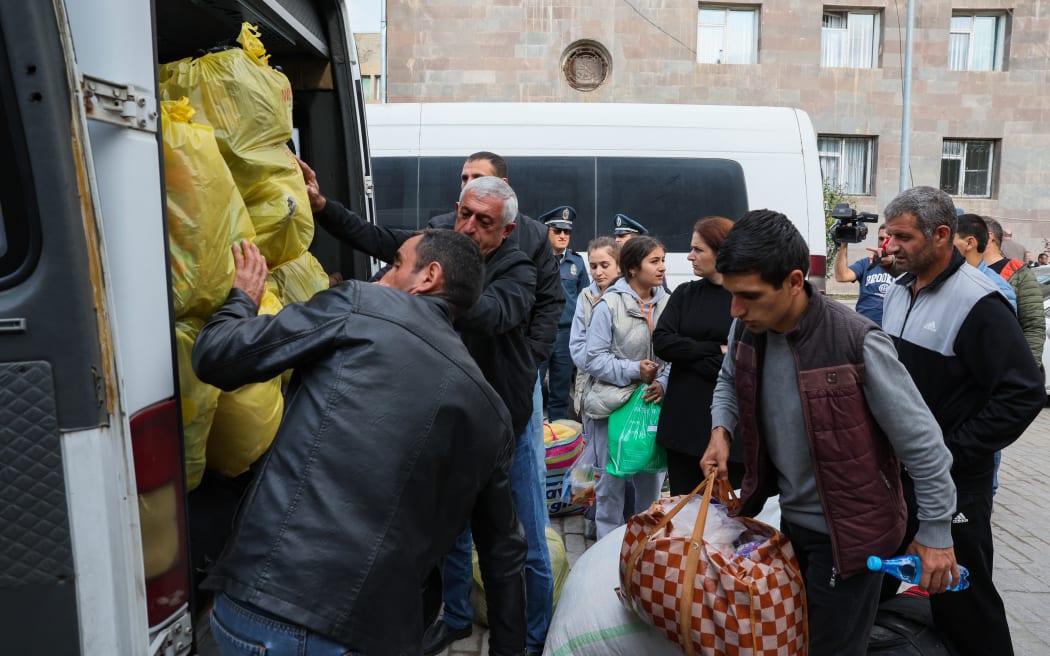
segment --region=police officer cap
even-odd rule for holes
[[[570,206],[564,205],[553,209],[541,215],[538,220],[544,223],[549,227],[569,230],[573,230],[573,222],[576,217],[576,210]]]
[[[648,235],[649,231],[640,223],[623,214],[617,213],[614,218],[614,228],[613,235],[634,234]]]

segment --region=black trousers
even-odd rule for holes
[[[952,524],[952,535],[957,562],[969,570],[970,587],[965,591],[930,595],[930,602],[934,623],[955,656],[1010,656],[1014,654],[1004,603],[993,582],[993,565],[994,549],[991,528],[992,498],[992,474],[990,470],[985,479],[966,481],[957,492],[957,507]],[[917,508],[912,481],[906,472],[901,476],[909,512],[909,522],[907,534],[901,548],[901,553],[912,542],[917,528]],[[888,582],[884,589],[899,582],[887,575]]]
[[[700,465],[700,456],[673,450],[674,449],[666,449],[667,457],[667,469],[671,496],[687,494],[693,490],[704,478]],[[727,464],[730,484],[736,489],[740,489],[744,474],[744,464],[732,461]]]
[[[875,572],[864,572],[845,578],[834,576],[832,550],[829,536],[791,523],[782,519],[781,530],[788,536],[798,557],[806,591],[809,625],[810,656],[865,656],[878,605],[882,574]]]

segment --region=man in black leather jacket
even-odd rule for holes
[[[544,489],[539,470],[544,464],[536,434],[530,429],[534,408],[537,365],[532,356],[533,348],[526,334],[536,286],[536,269],[529,257],[510,243],[509,236],[516,234],[517,198],[507,183],[498,177],[485,176],[469,181],[461,191],[454,230],[470,236],[481,247],[486,259],[485,288],[478,303],[455,325],[488,381],[503,399],[510,412],[516,438],[510,478],[518,516],[524,528],[529,548],[525,569],[529,624],[528,648],[541,651],[551,612],[553,585],[545,532],[547,517]],[[300,161],[316,222],[329,233],[369,255],[389,262],[399,243],[412,232],[373,225],[320,193],[315,174],[308,165]],[[471,634],[473,611],[467,598],[471,584],[470,534],[465,530],[444,565],[445,620],[455,617],[456,625],[438,621],[433,626],[439,629],[451,626],[436,642],[428,630],[424,653],[433,653],[436,646]]]
[[[424,626],[420,592],[425,578],[449,548],[469,516],[475,529],[490,606],[490,654],[520,656],[524,649],[524,592],[521,571],[526,547],[515,516],[505,470],[514,434],[505,406],[483,376],[452,327],[453,317],[473,305],[481,292],[482,263],[479,251],[468,239],[447,231],[426,231],[401,245],[393,268],[378,285],[351,280],[270,316],[256,316],[266,277],[266,262],[250,242],[235,245],[236,287],[200,333],[193,351],[193,366],[202,380],[227,390],[274,377],[290,367],[295,369],[281,428],[239,512],[235,532],[204,586],[218,591],[212,629],[220,648],[242,642],[264,645],[274,653],[297,653],[307,642],[370,655],[420,653]]]

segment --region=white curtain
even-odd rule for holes
[[[725,40],[726,9],[700,9],[699,13],[697,61],[701,63],[723,63],[723,52]]]
[[[870,141],[866,139],[843,139],[842,171],[840,181],[844,186],[847,193],[865,195],[869,193],[868,186],[869,175],[868,170],[868,158]]]
[[[845,66],[844,56],[846,49],[848,35],[846,29],[846,16],[842,14],[824,14],[822,24],[822,57],[821,66],[826,67],[840,67]]]
[[[756,12],[752,10],[728,10],[728,59],[722,63],[743,64],[754,64],[756,59]]]
[[[998,16],[978,16],[974,19],[973,42],[973,52],[970,70],[979,71],[988,71],[995,70],[995,58]]]
[[[818,152],[823,179],[835,185],[841,186],[845,194],[864,195],[870,194],[870,160],[873,141],[869,138],[850,138],[824,137],[818,139]]]
[[[876,25],[876,15],[851,13],[848,19],[848,37],[849,43],[848,66],[858,68],[869,68],[873,67],[874,42]]]
[[[951,31],[949,39],[949,70],[968,70],[970,35],[972,23],[972,16],[954,16],[951,20]]]

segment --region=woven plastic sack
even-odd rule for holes
[[[582,426],[579,422],[563,419],[544,425],[546,480],[545,492],[548,514],[553,517],[577,514],[585,510],[585,506],[571,503],[564,495],[564,483],[567,475],[584,450],[585,442],[582,432]]]
[[[170,259],[172,268],[172,297],[176,320],[186,316],[209,317],[224,301],[232,284],[234,269],[230,246],[234,241],[254,238],[254,231],[250,217],[233,179],[220,153],[211,127],[190,122],[195,112],[185,97],[177,101],[162,101],[161,111]]]
[[[561,594],[562,589],[569,574],[569,566],[564,542],[560,534],[552,527],[548,525],[545,529],[545,535],[550,558],[553,581],[553,602],[552,609],[557,607]],[[472,546],[473,580],[474,584],[471,591],[471,601],[475,609],[475,615],[474,619],[479,625],[487,626],[487,607],[482,579],[480,571],[477,551]]]
[[[737,518],[745,527],[748,540],[731,550],[710,544],[704,536],[708,513],[717,510],[710,497],[716,487],[723,502],[722,511],[736,500],[723,482],[716,482],[712,475],[690,494],[656,502],[646,511],[633,516],[628,522],[620,552],[620,594],[625,606],[681,647],[686,655],[788,656],[805,655],[807,648],[807,623],[804,584],[796,556],[786,536],[767,524],[746,517]],[[704,494],[699,513],[691,526],[675,532],[672,520],[702,489]]]
[[[294,259],[270,270],[268,282],[272,284],[281,303],[286,306],[294,303],[308,300],[315,294],[329,287],[329,279],[322,266],[311,252],[306,251]]]
[[[198,112],[197,120],[210,125],[252,219],[256,234],[255,242],[271,269],[304,253],[313,239],[314,227],[304,180],[295,158],[286,145],[292,134],[292,89],[287,77],[270,66],[257,29],[244,22],[238,41],[243,49],[231,49],[161,65],[159,72],[161,98],[169,101],[184,96]]]
[[[228,477],[235,477],[245,472],[268,449],[277,433],[283,411],[283,397],[281,391],[281,379],[279,376],[268,381],[246,385],[231,392],[222,392],[219,396],[207,442],[207,468]],[[275,314],[283,307],[272,293],[266,291],[260,305],[260,314]]]
[[[627,403],[611,413],[608,420],[608,462],[605,469],[609,474],[620,477],[627,477],[641,472],[655,473],[666,469],[666,451],[656,443],[656,435],[662,403],[649,403],[643,400],[646,389],[646,385],[639,385],[632,394]]]
[[[205,467],[207,442],[218,400],[221,390],[199,380],[193,370],[191,356],[193,345],[205,321],[197,318],[186,318],[175,322],[176,346],[179,380],[187,492],[195,489],[200,483]]]

